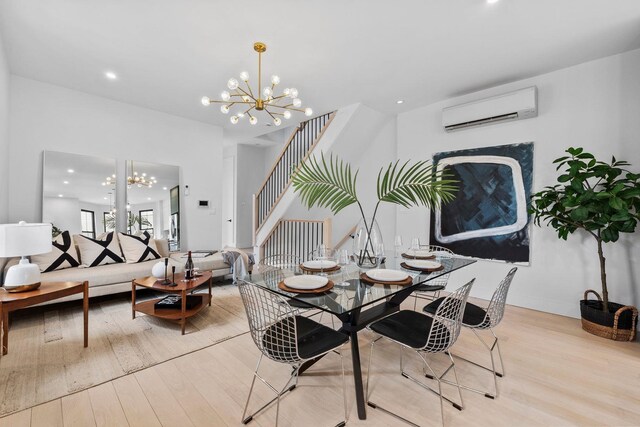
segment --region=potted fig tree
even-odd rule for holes
[[[625,168],[631,164],[612,158],[610,163],[598,160],[591,154],[578,147],[566,149],[567,155],[554,160],[558,170],[563,169],[557,179],[558,184],[547,187],[533,195],[529,212],[533,215],[534,223],[539,226],[543,223],[555,229],[559,237],[567,241],[568,235],[580,229],[596,241],[600,270],[601,295],[592,290],[587,290],[580,304],[583,329],[596,335],[615,340],[628,341],[635,339],[638,310],[632,306],[624,305],[609,301],[604,253],[603,248],[605,243],[617,242],[621,233],[633,233],[640,219],[640,174],[632,172]],[[598,300],[587,300],[590,292],[596,296]]]

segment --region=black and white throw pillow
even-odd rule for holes
[[[74,237],[80,252],[80,258],[83,266],[88,267],[94,267],[100,265],[118,263],[124,262],[115,232],[111,232],[99,239],[94,239],[81,235],[75,235]]]
[[[158,259],[161,257],[157,247],[155,241],[148,232],[145,231],[139,236],[120,233],[118,235],[123,253],[127,263],[136,263],[151,260]]]
[[[45,254],[31,256],[31,262],[38,265],[41,272],[48,272],[67,268],[78,267],[80,264],[75,246],[69,231],[64,231],[52,240],[52,251]]]

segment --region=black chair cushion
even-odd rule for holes
[[[403,310],[371,324],[370,328],[377,333],[415,349],[427,348],[436,344],[432,341],[428,347],[427,341],[434,319],[421,313],[410,310]],[[439,341],[437,346],[446,346],[450,340],[450,336],[447,329],[445,334]]]
[[[440,291],[445,289],[445,286],[441,285],[437,285],[421,284],[415,288],[416,291],[423,292],[435,292]]]
[[[312,320],[302,316],[295,316],[295,320],[297,335],[298,355],[304,359],[310,359],[340,346],[349,340],[348,336]],[[268,353],[276,359],[281,359],[282,352],[289,353],[294,351],[291,347],[282,340],[283,333],[293,333],[292,329],[291,318],[287,318],[269,327],[266,331],[262,340],[264,347]]]
[[[482,329],[490,326],[490,319],[487,315],[486,310],[474,304],[467,302],[463,316],[463,320],[462,321],[465,326]],[[445,298],[442,297],[435,300],[424,307],[423,311],[427,313],[434,314]]]

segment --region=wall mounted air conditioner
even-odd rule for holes
[[[442,118],[444,129],[448,132],[480,126],[508,121],[520,120],[538,116],[537,105],[537,88],[533,86],[527,88],[504,94],[460,105],[450,107],[443,109]]]

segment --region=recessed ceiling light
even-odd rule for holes
[[[106,71],[104,74],[107,79],[111,80],[115,80],[117,79],[117,75],[112,71]]]
[[[63,181],[63,184],[69,184],[69,181]]]
[[[397,104],[401,104],[404,103],[404,100],[397,100],[396,102]]]
[[[67,172],[70,173],[74,173],[74,170],[72,169],[68,169]]]
[[[103,197],[104,200],[108,200],[108,198],[107,197]]]
[[[490,4],[494,4],[498,2],[500,0],[487,0],[487,3]]]
[[[60,197],[60,198],[64,197],[63,194],[59,194],[58,197]]]
[[[165,190],[169,189],[167,187],[163,187],[163,190],[167,191]]]
[[[151,197],[148,197],[147,200],[150,201],[151,199]]]

